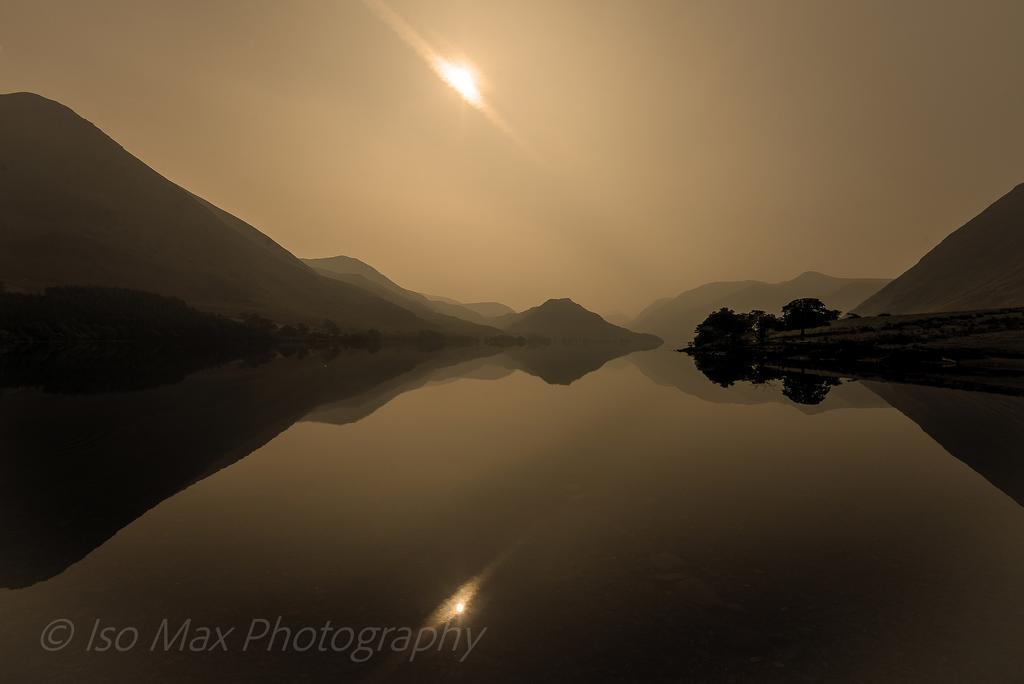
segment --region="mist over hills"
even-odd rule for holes
[[[945,312],[1024,306],[1024,184],[1020,184],[950,235],[928,253],[914,266],[855,308],[855,312],[862,315]]]
[[[577,305],[540,307],[520,315],[498,302],[461,303],[445,298],[432,298],[400,286],[364,262],[345,256],[302,261],[257,229],[161,176],[92,124],[57,102],[29,93],[0,94],[0,273],[7,289],[36,292],[51,286],[68,285],[123,288],[179,298],[198,308],[230,316],[253,311],[277,321],[318,324],[328,318],[344,329],[377,329],[400,334],[425,330],[481,338],[497,335],[500,327],[513,334],[559,338],[642,341],[643,337],[612,325]]]
[[[773,313],[779,312],[786,303],[801,297],[816,297],[832,308],[848,311],[889,283],[888,279],[862,278],[839,278],[812,271],[808,271],[788,281],[771,283],[752,280],[713,282],[684,292],[674,297],[657,300],[640,313],[631,323],[630,328],[653,333],[674,344],[690,340],[696,327],[709,313],[722,307],[727,307],[739,311],[758,309]]]
[[[466,303],[451,301],[447,303],[452,303],[474,312],[489,319],[511,314],[516,313],[512,307],[499,302],[478,302]],[[448,301],[446,299],[433,297],[433,301],[438,302]]]
[[[0,278],[10,290],[38,291],[55,284],[127,288],[180,298],[198,308],[231,316],[253,311],[280,322],[320,323],[328,318],[344,329],[376,329],[399,333],[427,330],[481,338],[502,332],[529,337],[628,341],[632,344],[652,344],[639,330],[676,343],[691,339],[695,326],[717,307],[776,312],[787,302],[800,297],[817,297],[830,307],[861,314],[933,312],[1024,306],[1024,184],[1016,187],[939,244],[898,279],[839,278],[811,271],[779,284],[750,280],[709,283],[653,303],[625,325],[615,325],[567,299],[553,299],[519,314],[499,302],[464,303],[444,297],[430,296],[402,287],[370,265],[348,256],[300,260],[259,230],[166,179],[124,149],[96,127],[61,104],[30,93],[0,94]]]
[[[445,297],[430,297],[400,286],[373,267],[358,259],[340,254],[334,257],[306,259],[301,260],[322,275],[367,289],[382,298],[405,307],[428,319],[438,314],[450,316],[482,325],[492,325],[490,318],[515,312],[511,308],[496,302],[485,302],[466,304]]]
[[[328,317],[343,328],[408,332],[427,329],[462,334],[486,334],[490,329],[453,318],[424,320],[411,311],[355,286],[319,275],[260,231],[167,180],[121,147],[107,135],[63,105],[31,93],[0,94],[0,272],[7,288],[35,291],[54,284],[121,287],[178,297],[199,308],[234,316],[248,310],[277,320],[319,322]]]

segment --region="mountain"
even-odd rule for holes
[[[508,306],[499,302],[487,302],[461,303],[455,302],[459,305],[489,319],[516,313],[515,310]]]
[[[322,275],[337,280],[349,283],[370,291],[384,299],[409,309],[421,316],[429,319],[438,314],[452,317],[482,325],[491,325],[490,318],[514,312],[511,308],[497,302],[485,302],[474,304],[464,304],[444,297],[429,297],[420,293],[401,287],[371,266],[356,258],[340,255],[335,257],[303,259],[304,263]]]
[[[538,306],[517,314],[510,314],[495,320],[495,325],[510,334],[527,337],[545,337],[557,341],[614,341],[650,347],[658,346],[662,341],[653,335],[639,334],[625,328],[610,324],[599,315],[588,310],[567,298],[561,299],[550,299]]]
[[[722,307],[728,307],[738,311],[759,309],[777,314],[786,303],[801,297],[817,297],[832,309],[849,310],[890,282],[885,279],[853,278],[839,278],[816,272],[808,271],[788,281],[772,283],[751,280],[716,282],[706,284],[673,297],[657,300],[638,315],[629,327],[654,333],[674,344],[685,342],[691,339],[695,328],[709,313]]]
[[[322,277],[257,229],[167,180],[67,107],[32,93],[0,94],[0,275],[8,289],[36,291],[51,285],[85,285],[122,287],[178,297],[198,308],[234,316],[250,310],[280,321],[319,323],[328,317],[343,328],[406,332],[428,329],[461,334],[482,334],[490,330],[453,319],[425,321],[412,312],[352,285]]]
[[[948,236],[910,269],[858,306],[854,311],[861,315],[940,312],[1024,306],[1024,184],[1020,184],[974,218]]]
[[[357,276],[375,285],[395,292],[399,292],[404,294],[409,292],[395,283],[386,276],[373,267],[358,259],[342,255],[332,257],[309,259],[302,259],[303,263],[316,270],[332,275],[352,275]]]
[[[632,318],[628,315],[620,311],[614,311],[616,312],[602,314],[602,317],[608,322],[621,327],[627,327],[632,323]]]

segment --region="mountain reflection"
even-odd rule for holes
[[[1008,387],[990,391],[968,390],[950,386],[854,380],[812,372],[771,368],[740,358],[691,359],[679,354],[651,352],[633,355],[632,361],[656,383],[675,386],[685,392],[709,401],[731,401],[735,403],[788,402],[809,413],[809,408],[894,408],[911,420],[947,451],[1020,504],[1024,505],[1024,459],[1018,457],[1024,438],[1024,398]],[[835,392],[855,401],[829,402]],[[720,388],[724,392],[709,394],[708,388]],[[936,377],[933,382],[942,383],[944,378]]]
[[[341,425],[361,420],[400,395],[426,385],[464,378],[496,381],[520,369],[549,383],[568,384],[628,351],[611,344],[563,348],[449,348],[432,351],[387,347],[377,350],[323,350],[226,362],[209,356],[132,355],[131,373],[109,375],[108,368],[125,367],[123,353],[116,364],[104,364],[105,356],[40,356],[35,364],[20,361],[0,368],[22,368],[17,376],[4,372],[0,397],[0,438],[5,446],[0,461],[0,554],[0,587],[22,587],[57,575],[156,504],[258,449],[299,420]],[[1024,466],[1015,456],[1024,440],[1024,398],[952,389],[856,381],[735,364],[696,365],[683,355],[655,351],[634,354],[630,360],[656,383],[672,386],[707,401],[745,403],[786,402],[810,414],[840,408],[896,407],[953,455],[1020,503],[1024,503]],[[212,360],[220,365],[196,371]]]
[[[161,350],[126,348],[80,349],[0,357],[0,436],[4,447],[0,462],[0,587],[25,587],[60,573],[159,502],[253,452],[301,419],[342,425],[362,419],[401,394],[424,385],[464,377],[499,379],[518,369],[551,383],[568,384],[630,350],[627,346],[598,344],[505,349],[484,346],[450,347],[432,351],[412,348],[288,350],[283,354],[262,350],[246,359],[228,361],[223,354],[205,352],[175,353]]]
[[[864,382],[868,388],[910,419],[951,454],[1020,504],[1024,506],[1024,455],[1021,448],[1024,443],[1024,397],[1012,395],[916,385],[875,382]]]
[[[951,590],[981,578],[996,589],[968,607],[986,620],[992,605],[1014,603],[1019,552],[1012,543],[994,545],[981,558],[948,549],[975,549],[978,537],[993,529],[1010,541],[1019,528],[1019,508],[943,452],[939,445],[1015,499],[1024,500],[1018,453],[1024,430],[1021,397],[926,387],[784,375],[757,383],[716,367],[714,384],[688,357],[670,352],[637,352],[566,390],[543,384],[578,377],[606,354],[540,356],[543,349],[447,348],[433,351],[388,347],[377,350],[311,350],[231,361],[189,373],[197,359],[139,375],[161,383],[90,386],[86,380],[3,377],[0,405],[0,585],[20,590],[0,592],[12,639],[8,649],[36,654],[27,667],[52,667],[37,645],[39,616],[58,607],[76,620],[121,601],[112,617],[150,629],[165,615],[233,625],[257,615],[288,615],[287,624],[465,626],[488,635],[462,671],[469,682],[488,678],[522,681],[547,668],[567,641],[574,656],[557,670],[587,680],[609,671],[621,679],[659,678],[662,665],[618,653],[680,653],[672,667],[712,682],[729,661],[737,682],[756,656],[781,673],[802,672],[815,679],[857,669],[875,646],[856,637],[901,615],[922,616],[907,628],[924,641],[910,655],[929,664],[937,648],[987,648],[993,635],[1010,635],[1013,626],[988,622],[938,639],[931,628]],[[209,668],[281,679],[378,681],[412,672],[407,658],[387,656],[365,666],[325,654],[265,653],[258,662],[239,652],[203,659],[159,659],[167,680],[200,679]],[[72,654],[78,681],[109,680],[107,669],[127,662]],[[453,656],[447,651],[417,658],[414,677],[422,681],[449,675]],[[850,644],[849,662],[835,665],[835,644]],[[889,406],[921,426],[930,440]]]
[[[327,364],[315,356],[282,358],[258,365],[239,361],[196,373],[175,384],[119,393],[105,391],[89,394],[77,383],[79,394],[61,394],[30,389],[5,392],[0,399],[0,434],[5,447],[0,464],[0,508],[5,523],[0,528],[0,548],[5,559],[0,577],[1,586],[24,586],[56,575],[155,504],[253,452],[321,404],[346,401],[359,406],[381,383],[416,372],[424,363],[443,363],[447,356],[404,350],[383,350],[374,354],[358,351],[344,352]],[[354,410],[353,421],[365,415]]]
[[[781,403],[807,414],[813,414],[844,408],[883,408],[889,405],[859,382],[843,382],[835,378],[827,378],[796,372],[784,373],[771,371],[751,365],[723,362],[701,366],[685,355],[665,350],[635,353],[628,358],[646,376],[656,384],[673,387],[687,394],[713,403],[744,404]]]

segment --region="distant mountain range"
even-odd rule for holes
[[[768,283],[754,280],[714,282],[684,292],[674,297],[658,300],[641,312],[630,324],[631,329],[654,333],[672,344],[686,342],[693,337],[695,327],[712,311],[726,307],[739,311],[762,310],[777,314],[786,303],[801,297],[817,297],[831,308],[848,311],[887,284],[888,279],[862,278],[839,278],[816,272],[808,271],[790,280],[778,283]]]
[[[342,255],[334,257],[302,260],[309,266],[322,275],[349,283],[370,291],[380,297],[409,309],[426,320],[441,314],[484,325],[492,326],[511,335],[532,338],[546,338],[556,341],[607,341],[626,342],[646,347],[661,343],[655,336],[638,334],[623,327],[614,325],[569,299],[551,299],[540,305],[519,313],[506,305],[496,302],[463,303],[449,298],[428,296],[402,287],[373,267],[358,259]]]
[[[597,335],[599,339],[620,338],[635,342],[647,339],[611,325],[579,306],[519,315],[499,302],[462,303],[406,290],[364,262],[345,256],[302,261],[255,228],[161,176],[71,109],[33,93],[0,94],[0,278],[9,290],[35,292],[56,285],[119,287],[179,298],[198,308],[234,317],[253,311],[281,323],[302,322],[320,325],[326,318],[346,330],[378,329],[386,333],[411,333],[425,330],[479,338],[492,337],[514,324],[526,334],[554,338]]]
[[[344,329],[376,329],[397,334],[431,330],[446,334],[484,338],[505,330],[508,334],[557,339],[625,340],[642,345],[652,341],[631,331],[646,331],[677,344],[691,339],[695,326],[717,307],[778,312],[785,303],[799,297],[818,297],[830,307],[859,314],[932,312],[1024,306],[1024,185],[1018,186],[939,244],[897,280],[834,277],[810,271],[781,284],[752,281],[714,282],[653,303],[625,326],[614,325],[568,299],[553,299],[520,314],[497,302],[464,303],[406,289],[364,262],[347,256],[300,260],[257,229],[162,177],[86,120],[59,103],[28,93],[0,94],[0,279],[11,290],[37,291],[54,284],[119,287],[178,297],[198,308],[231,316],[253,311],[280,322],[320,323],[328,318]]]
[[[512,308],[497,302],[484,302],[465,304],[446,298],[433,298],[400,286],[371,266],[358,259],[342,255],[328,258],[302,259],[306,264],[322,275],[358,286],[371,292],[382,298],[410,309],[422,317],[430,319],[438,314],[454,317],[483,325],[492,325],[491,318],[515,312]]]
[[[330,319],[343,328],[360,329],[375,328],[395,332],[429,329],[468,335],[488,333],[489,329],[457,319],[422,319],[412,312],[353,285],[321,276],[260,231],[165,179],[67,107],[32,93],[0,95],[0,273],[8,288],[32,290],[64,284],[124,287],[178,297],[200,308],[229,315],[253,311],[280,321],[317,322]]]
[[[861,315],[945,312],[1024,306],[1024,184],[1020,184],[980,214],[948,236],[910,269],[862,303],[853,311]]]
[[[654,302],[629,323],[629,328],[652,332],[673,343],[691,340],[695,327],[712,311],[725,306],[740,311],[759,309],[775,313],[787,302],[800,297],[817,297],[830,307],[864,316],[882,314],[906,314],[977,310],[1024,306],[1024,184],[1020,184],[927,253],[916,265],[894,280],[837,278],[810,271],[788,281],[772,284],[756,281],[715,282]]]

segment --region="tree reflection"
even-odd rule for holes
[[[816,405],[822,403],[833,386],[840,385],[840,378],[820,376],[803,373],[785,373],[783,377],[783,395],[796,403],[808,405]]]
[[[736,354],[711,355],[699,354],[694,356],[696,367],[714,384],[727,388],[742,380],[756,385],[773,384],[778,380],[782,380],[781,393],[796,404],[815,405],[822,403],[831,389],[842,382],[839,378],[808,373],[804,371],[794,371],[770,367],[755,360],[753,356],[740,353]]]

